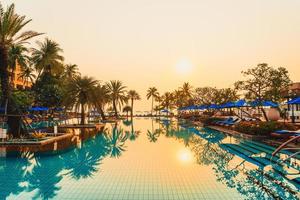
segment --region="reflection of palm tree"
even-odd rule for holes
[[[151,142],[155,143],[158,139],[158,138],[160,135],[160,131],[161,130],[157,129],[153,132],[152,130],[152,132],[148,130],[147,131],[147,135],[149,142]]]
[[[109,152],[109,144],[106,136],[106,133],[104,133],[99,135],[93,140],[87,141],[83,146],[81,149],[76,149],[71,153],[64,157],[65,167],[66,169],[71,170],[67,173],[73,178],[77,180],[82,178],[86,178],[91,177],[97,172],[99,168],[100,162]]]
[[[36,164],[31,172],[27,177],[29,182],[28,189],[30,192],[36,190],[37,190],[33,199],[49,199],[54,198],[57,194],[57,192],[62,188],[57,185],[62,179],[62,175],[60,173],[64,166],[62,161],[64,161],[58,156],[54,156],[56,157],[46,157],[36,158]],[[49,162],[49,159],[51,159],[51,162]]]
[[[10,195],[12,194],[17,195],[25,190],[26,189],[25,185],[20,184],[26,180],[25,177],[27,172],[27,168],[28,168],[30,164],[28,160],[26,159],[19,159],[18,162],[13,162],[9,159],[0,159],[0,167],[1,165],[0,172],[0,178],[1,176],[0,182],[0,186],[1,190],[0,195],[0,199],[5,199]],[[8,177],[9,175],[9,178],[5,178],[3,177]]]
[[[124,152],[126,149],[125,142],[128,138],[126,134],[124,134],[123,130],[120,130],[116,128],[118,127],[114,127],[111,134],[108,134],[107,137],[110,147],[109,145],[110,155],[112,157],[120,157],[123,151]]]

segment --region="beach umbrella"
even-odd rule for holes
[[[237,100],[239,101],[235,102],[235,107],[249,107],[250,106],[246,101],[242,99],[243,100]]]
[[[287,104],[300,104],[300,97],[296,97],[298,98],[295,98],[287,102]]]
[[[205,105],[201,105],[196,107],[198,108],[196,109],[203,110],[207,109],[207,106]]]
[[[272,107],[278,107],[278,104],[274,102],[270,101],[261,101],[257,100],[252,102],[249,104],[253,107],[261,106]]]
[[[207,107],[210,109],[219,109],[219,106],[215,104],[212,104]]]

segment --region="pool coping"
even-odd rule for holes
[[[73,136],[75,134],[71,133],[67,133],[62,135],[61,134],[57,136],[51,137],[47,139],[39,141],[29,141],[23,140],[25,141],[20,140],[16,141],[2,141],[0,142],[0,146],[17,145],[23,146],[30,145],[34,145],[41,146],[52,143],[68,138]]]

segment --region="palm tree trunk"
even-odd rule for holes
[[[151,116],[153,116],[153,95],[152,97],[152,105],[151,112]]]
[[[8,113],[7,119],[7,123],[9,131],[13,136],[14,137],[19,139],[20,135],[24,134],[25,132],[22,126],[22,120],[20,112],[17,109],[17,104],[16,106],[11,96],[11,92],[9,83],[8,62],[8,51],[6,47],[4,46],[0,46],[0,73],[1,85],[2,97],[0,107],[6,108],[7,115]]]
[[[131,102],[131,120],[133,117],[133,103],[134,101],[132,97]]]
[[[81,125],[84,125],[85,123],[85,113],[84,104],[81,104]]]
[[[100,107],[99,110],[102,120],[106,120],[106,118],[102,107]]]
[[[116,104],[115,100],[113,100],[113,108],[115,113],[115,117],[118,118],[118,116]]]

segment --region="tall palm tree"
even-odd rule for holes
[[[85,109],[87,105],[90,105],[94,103],[94,98],[93,100],[95,89],[98,83],[98,81],[90,77],[85,76],[83,77],[79,76],[71,80],[67,86],[64,102],[65,105],[71,107],[75,107],[77,110],[80,106],[81,108],[81,124],[85,124]]]
[[[64,66],[64,78],[66,78],[68,80],[73,79],[78,76],[80,75],[80,73],[77,65],[75,64],[68,64]]]
[[[22,70],[20,74],[19,75],[18,79],[24,80],[23,81],[23,82],[25,86],[29,85],[30,82],[33,83],[36,77],[35,72],[34,74],[35,70],[31,67],[27,66],[27,67],[20,69]]]
[[[132,100],[131,101],[131,119],[133,116],[133,108],[134,100],[141,100],[141,99],[140,95],[136,92],[138,91],[133,90],[129,90],[128,93],[128,99]]]
[[[59,44],[54,41],[47,38],[46,38],[44,42],[37,42],[38,48],[33,48],[32,51],[32,61],[35,66],[36,70],[38,73],[38,78],[43,72],[47,71],[52,75],[62,74],[64,69],[63,66],[62,62],[64,61],[64,57],[60,54],[64,51],[59,47]]]
[[[11,89],[9,85],[9,57],[8,52],[12,45],[21,45],[25,43],[30,39],[41,34],[33,31],[26,31],[21,33],[22,29],[32,20],[27,20],[25,16],[22,16],[15,13],[15,7],[12,3],[5,11],[0,2],[0,73],[2,96],[1,107],[7,107],[7,113],[11,115],[7,119],[7,123],[10,131],[14,137],[19,137],[24,131],[21,125],[22,121],[20,116],[16,116],[20,113],[17,110],[11,97]]]
[[[116,119],[118,116],[117,104],[122,104],[127,101],[126,90],[126,86],[124,86],[122,82],[118,80],[111,80],[110,82],[106,83],[106,85],[109,91],[110,96],[112,101],[113,107],[115,114]]]
[[[22,68],[27,68],[28,66],[29,56],[27,55],[28,51],[28,49],[22,45],[12,45],[9,50],[9,59],[8,61],[11,72],[11,83],[13,83],[15,75],[14,77],[14,73],[16,69],[17,65],[17,64]]]
[[[182,92],[183,102],[183,103],[188,104],[190,99],[193,97],[193,87],[187,82],[185,82],[182,87],[181,86],[179,90]]]
[[[169,92],[166,92],[162,97],[162,106],[169,111],[169,110],[172,106],[173,98],[173,94]]]
[[[158,97],[159,95],[158,91],[156,87],[150,87],[147,91],[146,97],[148,98],[146,99],[150,99],[150,97],[152,102],[151,107],[151,115],[153,115],[153,109],[154,99]]]
[[[105,114],[104,111],[104,107],[110,100],[110,93],[106,85],[102,85],[98,84],[95,88],[94,95],[93,93],[94,97],[93,98],[94,104],[99,112],[102,118],[102,120],[106,120]]]

